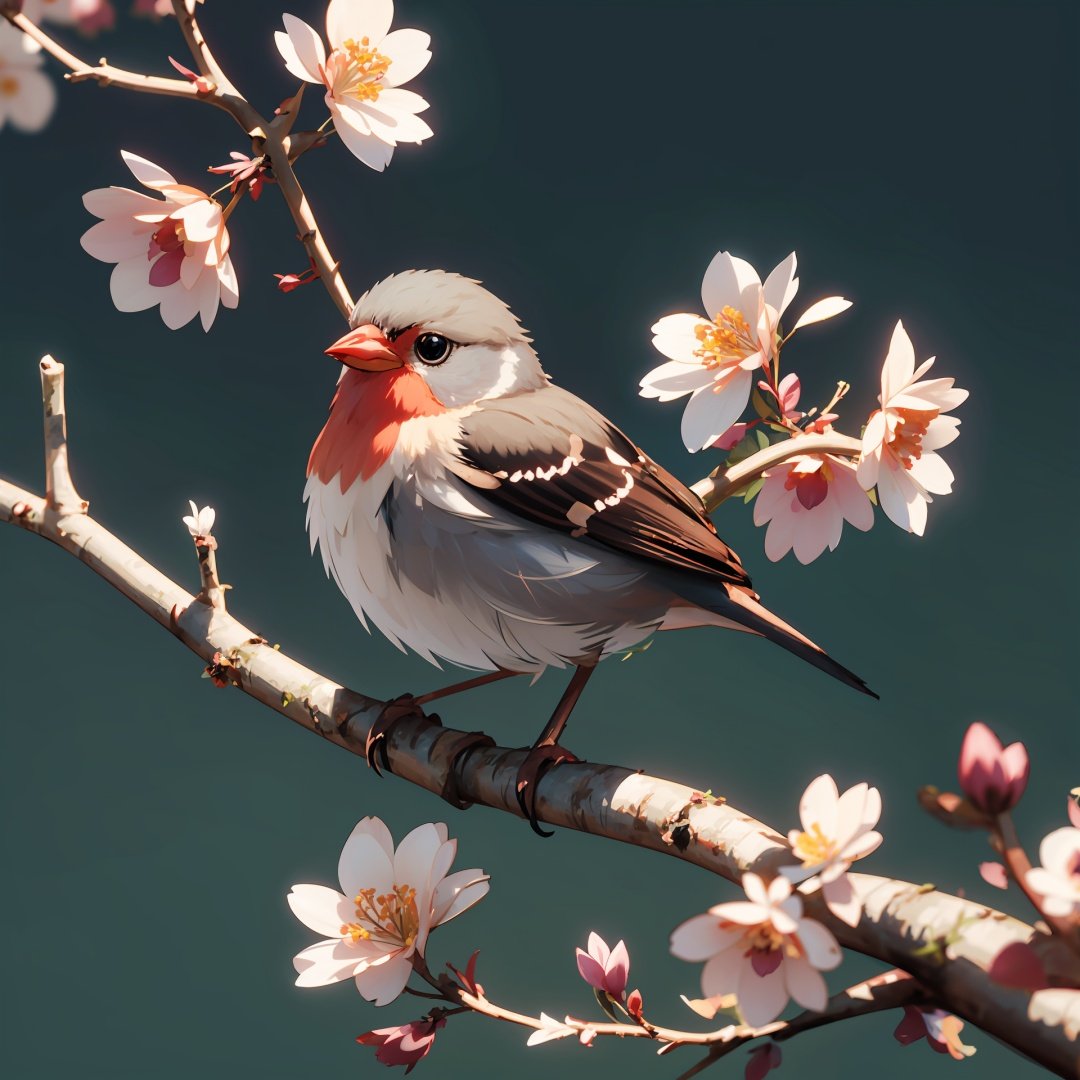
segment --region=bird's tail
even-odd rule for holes
[[[761,635],[854,689],[877,699],[878,695],[868,687],[861,678],[834,660],[822,649],[807,637],[775,615],[749,594],[738,588],[733,587],[725,592],[728,603],[708,604],[709,609],[726,619],[736,622],[750,631]]]

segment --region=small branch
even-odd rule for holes
[[[770,1038],[776,1042],[786,1041],[804,1032],[843,1020],[906,1006],[927,1004],[930,999],[924,988],[907,973],[899,969],[892,969],[853,986],[831,997],[822,1012],[806,1011],[788,1021],[777,1021],[759,1028],[735,1028],[727,1038],[719,1041],[704,1058],[679,1076],[676,1080],[689,1080],[723,1057],[749,1042],[763,1038]]]
[[[996,816],[997,838],[1000,842],[1002,859],[1011,876],[1034,909],[1071,951],[1080,957],[1080,928],[1074,923],[1062,918],[1049,915],[1044,911],[1040,896],[1031,889],[1027,882],[1027,874],[1033,868],[1030,860],[1020,841],[1011,813],[1007,811]]]
[[[274,176],[291,213],[298,232],[298,236],[333,301],[347,321],[351,319],[354,303],[340,271],[340,265],[330,251],[290,160],[290,142],[289,138],[279,139],[272,133],[265,141],[264,152],[269,156]]]
[[[65,367],[47,354],[40,362],[44,427],[46,490],[46,506],[57,515],[85,514],[89,503],[80,497],[73,483],[69,469],[64,388]]]
[[[22,13],[3,10],[2,15],[13,25],[35,41],[51,56],[69,69],[68,80],[72,82],[93,81],[102,86],[114,86],[133,91],[205,102],[227,111],[248,131],[261,127],[261,119],[247,103],[237,96],[216,91],[202,94],[191,82],[168,77],[145,75],[115,67],[103,59],[96,65],[87,63],[69,51]]]
[[[707,511],[711,512],[734,493],[761,476],[765,471],[794,457],[814,453],[833,453],[855,458],[861,451],[861,440],[837,433],[802,435],[773,444],[725,470],[722,466],[707,477],[692,485],[692,490],[702,499]]]
[[[209,77],[219,87],[229,93],[236,94],[235,89],[216,60],[208,46],[195,16],[195,0],[172,0],[174,14],[191,53],[201,74]]]
[[[194,541],[200,569],[202,588],[196,599],[217,611],[226,612],[225,592],[230,586],[221,584],[218,574],[216,563],[216,541],[211,537],[195,537]]]

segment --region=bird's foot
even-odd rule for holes
[[[579,758],[557,743],[541,742],[530,749],[517,774],[516,797],[523,814],[528,820],[533,831],[543,837],[550,837],[555,834],[540,827],[537,812],[537,790],[539,781],[549,769],[560,764],[578,762]]]
[[[406,693],[388,701],[370,728],[365,743],[365,757],[370,767],[381,777],[383,770],[391,772],[387,748],[387,739],[394,726],[403,719],[414,716],[424,716],[423,711],[412,694]]]

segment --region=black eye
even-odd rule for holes
[[[430,365],[437,365],[445,361],[451,351],[452,345],[448,339],[437,333],[426,332],[420,335],[414,343],[414,351],[417,357],[424,363]]]

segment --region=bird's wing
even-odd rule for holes
[[[451,466],[460,478],[481,491],[483,495],[521,518],[683,571],[703,573],[726,584],[749,590],[752,585],[737,555],[719,538],[697,495],[651,459],[594,408],[561,388],[548,386],[540,390],[479,403],[479,407],[463,419],[458,461]]]

